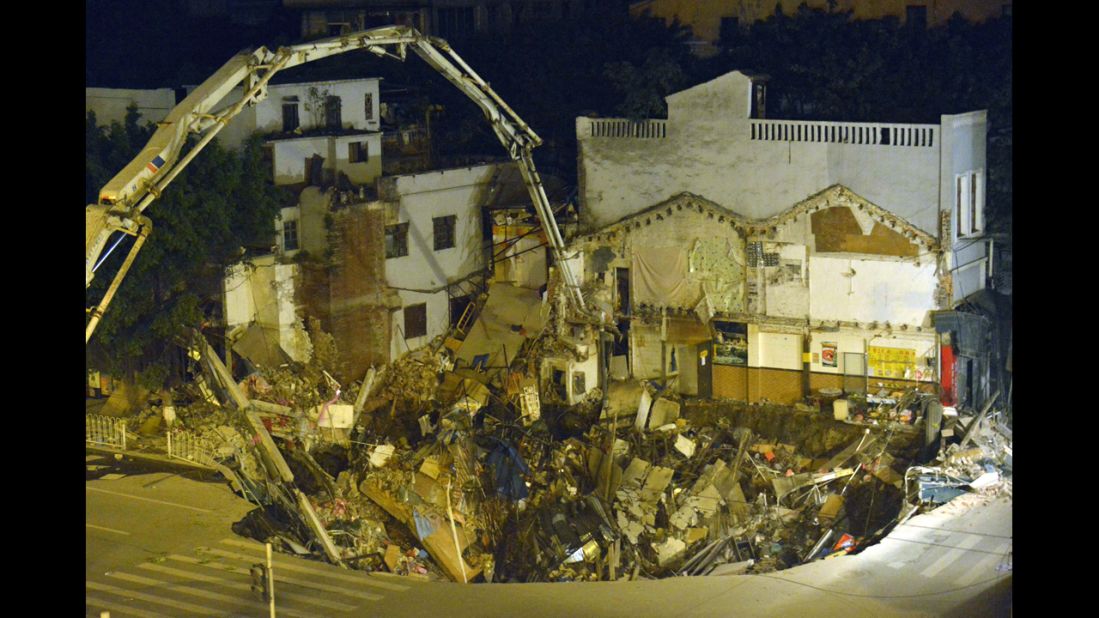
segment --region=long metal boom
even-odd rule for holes
[[[234,56],[170,112],[138,155],[100,190],[97,204],[86,207],[86,287],[90,285],[108,241],[114,233],[130,234],[143,241],[149,232],[149,221],[141,214],[228,122],[246,108],[266,98],[268,82],[278,71],[349,51],[361,50],[404,61],[408,47],[479,106],[512,160],[517,163],[568,289],[571,302],[584,313],[584,299],[564,253],[565,247],[530,151],[543,141],[442,39],[426,36],[408,26],[389,26],[282,48],[272,52],[263,47]],[[136,241],[103,300],[91,310],[86,333],[87,341],[142,244]],[[212,108],[242,85],[243,93],[237,102],[218,112]],[[178,156],[191,133],[202,137],[182,158]]]

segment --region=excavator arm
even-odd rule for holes
[[[127,234],[136,238],[128,254],[98,305],[87,309],[86,342],[90,337],[151,230],[151,221],[141,213],[191,161],[241,110],[266,98],[268,81],[280,70],[358,49],[404,61],[408,47],[480,107],[498,139],[518,166],[569,293],[569,299],[580,313],[586,312],[579,286],[564,253],[565,246],[532,157],[532,149],[543,141],[442,39],[426,36],[408,26],[389,26],[269,51],[265,47],[236,55],[191,93],[166,116],[139,155],[102,188],[97,203],[86,207],[86,287],[90,285],[96,271]],[[239,86],[243,86],[241,98],[222,110],[212,109]],[[200,135],[198,142],[181,158],[181,152],[190,134]],[[116,242],[106,248],[113,235]]]

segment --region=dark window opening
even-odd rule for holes
[[[433,218],[434,251],[442,250],[455,247],[455,237],[456,215]]]
[[[761,119],[766,118],[766,85],[763,83],[753,83],[752,88],[753,95],[751,102],[751,110],[750,114],[752,118]]]
[[[326,127],[329,129],[338,129],[342,128],[341,99],[339,96],[330,96],[325,97],[325,109]]]
[[[467,308],[471,303],[473,298],[471,294],[466,296],[454,297],[449,300],[450,318],[450,325],[457,327]]]
[[[565,371],[558,369],[552,369],[552,385],[553,391],[561,401],[567,400],[567,393],[565,381]]]
[[[292,132],[300,126],[298,102],[297,101],[284,103],[282,107],[283,132]]]
[[[406,339],[410,339],[427,335],[426,320],[426,304],[409,305],[404,308],[404,318],[405,330],[404,334]]]
[[[324,184],[324,158],[316,154],[311,157],[306,159],[305,164],[305,181],[307,185],[320,186]]]
[[[586,391],[586,374],[582,372],[573,372],[573,392],[574,396],[583,395]]]
[[[977,201],[978,189],[978,174],[972,173],[970,180],[970,197],[969,201],[970,209],[970,228],[971,232],[975,233],[979,232],[978,219],[978,205]]]
[[[285,251],[293,251],[299,249],[298,238],[298,224],[297,220],[291,220],[283,222],[283,245]]]
[[[408,223],[400,224],[386,227],[385,246],[386,258],[394,258],[408,255],[408,244],[407,240],[408,234]]]
[[[616,282],[617,296],[615,309],[617,314],[627,316],[631,315],[629,276],[629,269],[625,268],[616,268]]]
[[[618,321],[618,327],[621,337],[615,337],[612,348],[612,355],[616,356],[623,355],[628,355],[629,351],[629,334],[630,320],[624,319]]]
[[[678,365],[677,361],[676,350],[673,346],[670,351],[670,356],[669,365],[668,369],[669,373],[674,373],[678,371]]]
[[[913,27],[926,28],[927,24],[927,7],[920,5],[910,5],[906,7],[906,24]]]
[[[368,146],[366,142],[353,142],[348,144],[348,157],[349,163],[358,163],[367,162],[369,159]]]

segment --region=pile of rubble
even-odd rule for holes
[[[981,418],[970,418],[963,437],[957,415],[945,415],[940,438],[949,444],[928,461],[919,425],[931,416],[925,397],[903,393],[849,421],[837,421],[817,407],[738,406],[733,412],[708,402],[684,401],[654,381],[612,381],[573,406],[541,400],[533,366],[535,339],[499,373],[457,370],[445,345],[427,346],[345,389],[318,360],[306,366],[260,367],[241,381],[234,380],[201,338],[191,357],[198,359],[195,384],[163,397],[154,411],[173,410],[170,432],[190,431],[208,446],[216,465],[242,495],[260,506],[239,531],[300,555],[311,555],[352,568],[459,582],[591,581],[767,572],[862,549],[921,506],[934,506],[966,491],[1010,488],[1010,430]]]

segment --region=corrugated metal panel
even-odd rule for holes
[[[982,316],[971,313],[958,311],[941,311],[933,313],[932,318],[937,332],[942,333],[950,332],[955,333],[952,342],[960,355],[975,357],[982,357],[988,353],[988,338],[990,326],[989,321]]]

